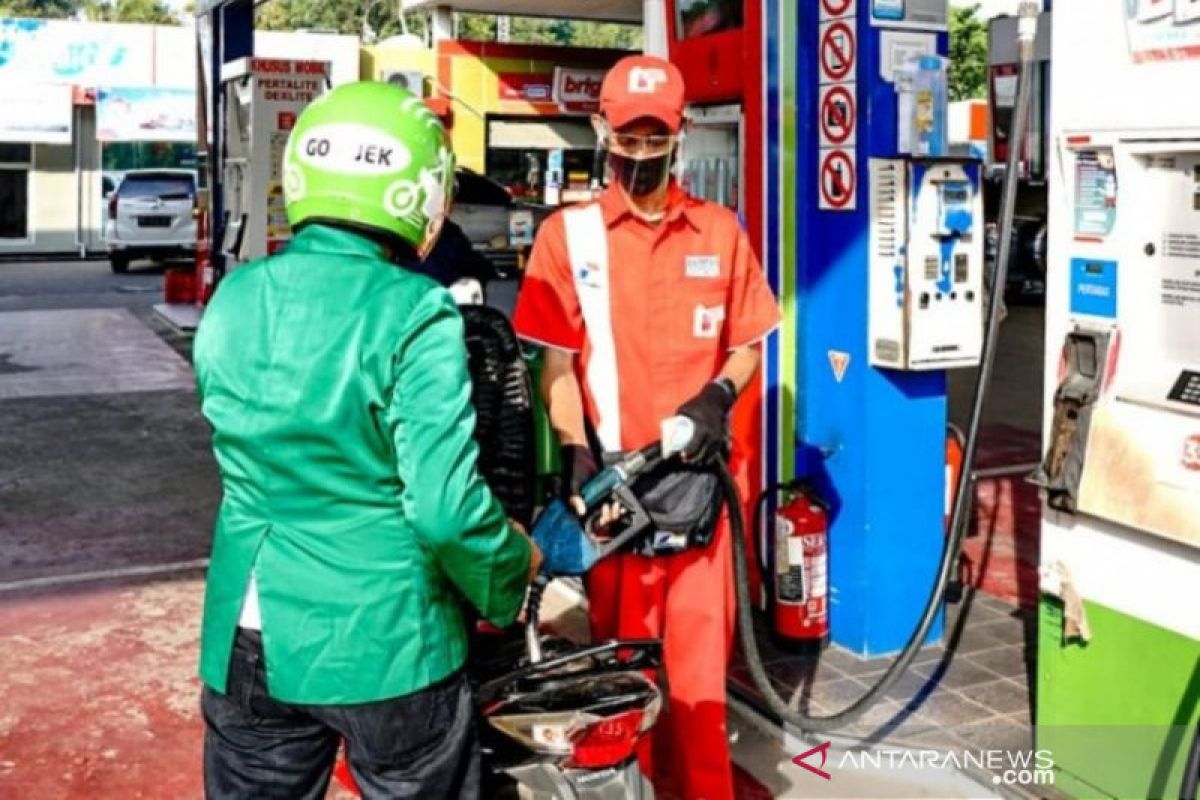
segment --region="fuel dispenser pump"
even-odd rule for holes
[[[819,718],[797,712],[775,689],[758,653],[747,559],[744,547],[733,547],[739,635],[746,666],[768,709],[782,721],[808,732],[833,731],[862,717],[906,670],[931,629],[951,581],[962,535],[969,483],[986,389],[990,379],[998,338],[1000,302],[984,303],[980,171],[978,162],[942,158],[896,159],[871,160],[871,195],[869,347],[872,366],[891,369],[920,370],[979,365],[945,545],[923,613],[899,655],[867,693],[837,713]],[[1022,2],[1019,33],[1021,62],[1015,110],[1017,137],[1025,130],[1037,19],[1036,3]],[[1004,285],[1011,245],[1010,237],[1016,196],[1018,142],[1010,154],[1001,210],[1001,245],[993,286],[999,292]],[[776,514],[777,525],[789,535],[777,541],[777,552],[786,548],[805,565],[808,553],[792,544],[792,532],[800,528],[791,521],[799,516],[807,527],[822,519],[811,506],[806,510],[787,501]],[[793,620],[777,617],[789,607],[778,598],[790,599],[795,578],[809,577],[791,573],[791,559],[784,575],[777,564],[770,574],[777,579],[772,622],[777,632]],[[736,484],[722,464],[722,483],[730,509],[738,503]],[[741,514],[731,513],[735,541],[741,541],[744,533]],[[808,635],[800,639],[820,646],[820,638]],[[794,627],[796,631],[810,635],[814,629]],[[813,575],[808,581],[815,591],[818,582]],[[764,497],[781,488],[770,487]]]
[[[225,150],[221,162],[224,216],[220,222],[223,234],[218,246],[228,268],[274,253],[290,239],[291,231],[286,214],[283,193],[284,182],[292,178],[285,174],[282,158],[288,136],[300,112],[329,87],[329,62],[254,58],[244,58],[225,65],[221,75],[221,122],[225,128]],[[204,275],[201,297],[207,297],[221,275]]]
[[[1107,519],[1188,544],[1200,544],[1200,514],[1196,513],[1200,481],[1200,268],[1200,133],[1175,130],[1169,139],[1154,139],[1139,131],[1071,136],[1066,161],[1074,184],[1073,245],[1064,265],[1069,268],[1067,323],[1048,450],[1035,479],[1053,510]]]

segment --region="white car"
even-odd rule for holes
[[[159,259],[195,255],[197,231],[195,212],[198,177],[194,171],[183,169],[139,169],[126,172],[108,199],[107,246],[112,272],[125,273],[133,260],[141,258]]]

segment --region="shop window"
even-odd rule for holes
[[[546,173],[550,160],[550,151],[539,149],[494,149],[487,153],[487,175],[509,189],[515,197],[541,203],[546,183]],[[559,189],[573,189],[586,188],[591,178],[596,152],[594,148],[563,150],[561,174]]]
[[[24,143],[0,143],[0,240],[27,240],[29,236],[29,177],[32,164],[33,150],[32,145]]]

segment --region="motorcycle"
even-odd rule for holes
[[[474,685],[481,723],[480,734],[484,768],[484,797],[520,797],[535,800],[650,800],[654,792],[638,766],[636,745],[655,723],[663,702],[657,680],[648,677],[661,668],[661,643],[656,640],[629,640],[582,646],[560,637],[542,635],[539,629],[539,611],[545,580],[531,588],[524,631],[518,626],[504,630],[478,629],[469,674]]]
[[[541,601],[552,579],[542,574],[530,588],[523,623],[499,630],[482,621],[472,622],[467,672],[476,699],[482,760],[482,797],[533,800],[652,800],[655,792],[638,765],[635,748],[655,723],[664,701],[658,678],[662,660],[662,644],[656,640],[631,640],[582,645],[541,630]],[[480,470],[510,516],[528,526],[533,516],[532,388],[526,364],[507,318],[486,306],[467,303],[460,305],[464,320],[480,451]],[[612,495],[636,507],[624,484],[633,470],[646,468],[644,457],[635,455],[625,467],[609,468],[595,483],[595,500]],[[351,792],[359,793],[345,759],[338,759],[334,778]],[[603,553],[614,552],[635,530],[610,543]]]

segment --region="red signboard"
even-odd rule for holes
[[[564,112],[589,113],[598,111],[600,88],[607,70],[599,69],[557,67],[554,74],[554,100]]]

